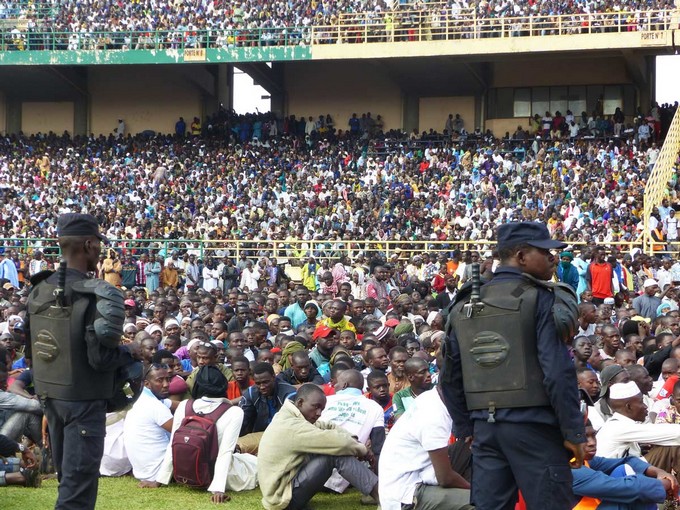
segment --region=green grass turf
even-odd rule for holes
[[[207,491],[195,490],[175,485],[153,489],[141,489],[137,487],[138,481],[129,476],[118,478],[104,478],[100,480],[96,510],[154,510],[215,509],[218,505],[210,503],[210,496]],[[46,480],[39,489],[11,486],[0,488],[0,509],[5,510],[48,510],[54,507],[57,495],[57,480]],[[322,493],[316,496],[310,504],[316,510],[330,510],[375,509],[375,507],[360,506],[360,493],[354,489],[342,495]],[[218,506],[229,510],[262,509],[260,490],[256,490],[238,493],[230,492],[232,500]]]

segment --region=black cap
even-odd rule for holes
[[[497,235],[497,246],[499,250],[523,244],[527,244],[542,249],[564,249],[568,244],[551,239],[550,234],[547,228],[544,224],[535,222],[512,222],[499,225]]]
[[[66,213],[59,216],[57,224],[57,233],[58,237],[73,236],[78,237],[95,236],[105,242],[109,240],[99,232],[99,225],[95,217],[89,214],[71,213]]]
[[[226,394],[228,383],[226,378],[219,368],[215,366],[205,365],[207,366],[200,367],[194,381],[194,386],[191,392],[192,398],[196,399],[205,396],[211,398],[224,397]]]
[[[600,375],[601,383],[600,397],[604,397],[608,392],[614,378],[621,373],[627,371],[623,367],[617,364],[613,364],[608,366],[603,369]]]

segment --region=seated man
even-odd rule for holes
[[[320,418],[323,422],[332,423],[348,432],[360,442],[368,446],[370,440],[370,448],[375,458],[378,459],[385,439],[385,428],[383,411],[380,405],[376,402],[363,396],[362,391],[364,380],[362,375],[358,370],[350,369],[341,372],[338,376],[334,395],[328,396],[326,406]],[[349,486],[348,482],[338,475],[334,474],[326,484],[327,487],[341,493]]]
[[[668,494],[677,495],[678,485],[674,476],[635,457],[625,457],[617,459],[610,459],[596,456],[597,445],[596,432],[588,420],[586,428],[585,466],[572,470],[574,494],[581,498],[574,510],[614,508],[620,510],[633,510],[651,504],[651,508],[656,508],[655,503],[662,503]]]
[[[235,381],[228,381],[227,397],[233,405],[238,405],[241,399],[242,395],[246,392],[248,388],[254,384],[254,381],[250,375],[250,363],[248,359],[241,355],[235,355],[231,360],[231,367]]]
[[[233,373],[226,365],[219,363],[217,346],[207,341],[199,341],[196,348],[196,358],[197,366],[187,378],[186,382],[188,387],[188,391],[185,395],[185,399],[190,397],[190,393],[193,388],[194,381],[199,369],[204,366],[216,366],[224,374],[228,381],[233,380]]]
[[[395,411],[395,419],[397,419],[407,411],[411,407],[418,396],[432,387],[432,379],[429,370],[429,364],[424,359],[417,357],[409,358],[404,365],[404,370],[410,386],[405,388],[394,394],[393,400]]]
[[[680,448],[667,448],[680,446],[680,425],[644,423],[648,413],[642,394],[635,382],[630,381],[626,383],[617,383],[612,385],[609,390],[609,404],[613,412],[613,416],[603,424],[599,431],[599,439],[597,449],[598,456],[609,458],[620,458],[625,456],[642,457],[640,444],[650,444],[656,447],[665,447],[660,450],[654,447],[647,458],[652,458],[655,466],[669,472],[676,468],[680,468]]]
[[[303,350],[295,352],[291,355],[291,367],[283,371],[276,376],[278,380],[291,385],[297,388],[306,383],[311,383],[319,385],[326,384],[323,378],[312,364],[307,352]]]
[[[7,386],[8,374],[4,367],[4,364],[0,364],[0,434],[7,436],[14,441],[19,442],[24,435],[40,446],[42,445],[42,408],[37,398],[28,398],[7,391]]]
[[[140,482],[139,487],[157,486],[156,480],[169,443],[173,417],[169,407],[169,385],[172,377],[168,365],[156,364],[151,364],[145,373],[144,388],[141,395],[126,415],[124,425],[124,437],[125,449],[133,469],[133,474]]]
[[[36,459],[32,451],[21,444],[3,435],[0,435],[0,487],[8,485],[21,485],[29,487],[39,487],[41,484],[41,479]],[[21,461],[14,456],[20,452],[22,458]]]
[[[280,410],[288,396],[295,393],[296,389],[290,385],[276,380],[272,365],[263,362],[259,362],[254,365],[253,370],[254,385],[247,389],[239,404],[244,413],[244,417],[238,445],[241,452],[257,454],[259,442],[265,430],[271,422],[276,413]]]
[[[199,369],[192,392],[192,405],[194,412],[209,415],[221,405],[227,405],[227,410],[216,420],[218,448],[212,480],[207,490],[211,493],[211,502],[220,503],[230,500],[227,490],[238,491],[255,489],[257,482],[257,460],[254,456],[234,453],[243,418],[243,411],[237,406],[233,406],[226,397],[227,381],[222,372],[216,366],[208,365]],[[173,474],[173,455],[172,448],[167,448],[160,471],[156,479],[157,484],[169,484]],[[172,433],[176,432],[186,415],[187,401],[183,401],[177,409],[172,424]]]
[[[359,461],[357,457],[373,459],[366,446],[352,438],[350,434],[332,424],[317,421],[324,410],[326,398],[319,386],[305,383],[299,388],[294,402],[287,399],[262,436],[258,461],[258,474],[262,495],[262,504],[266,510],[300,510],[305,508],[314,495],[321,490],[335,467],[340,474],[365,495],[370,495],[377,501],[378,478],[372,471]]]
[[[394,415],[393,396],[389,391],[389,382],[386,375],[378,371],[374,371],[368,375],[367,379],[368,393],[364,396],[377,402],[382,408],[386,430],[390,430],[394,423]]]
[[[386,439],[379,462],[380,484],[380,502],[382,510],[423,509],[461,510],[474,509],[470,504],[470,484],[466,479],[453,469],[449,456],[449,443],[452,427],[452,420],[440,394],[439,387],[422,394],[392,428]]]
[[[152,363],[168,365],[170,378],[169,391],[169,399],[174,401],[173,405],[170,409],[174,410],[177,406],[177,402],[181,401],[188,388],[186,381],[180,376],[181,366],[178,359],[169,351],[161,349],[156,352],[152,358]]]

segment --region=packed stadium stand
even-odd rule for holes
[[[58,267],[61,256],[86,242],[91,273],[125,292],[122,344],[136,347],[144,359],[147,388],[128,415],[109,414],[102,476],[132,474],[159,503],[176,489],[149,491],[172,480],[173,450],[168,446],[191,394],[200,411],[214,408],[211,398],[234,407],[217,428],[221,444],[209,490],[212,503],[226,502],[228,491],[245,507],[290,508],[309,507],[271,503],[271,487],[289,479],[277,471],[278,454],[257,464],[279,446],[317,454],[296,430],[309,431],[327,400],[305,415],[286,399],[299,390],[296,406],[311,392],[352,396],[361,416],[373,404],[372,449],[379,450],[397,435],[423,402],[436,395],[437,413],[421,413],[433,422],[422,437],[441,432],[435,451],[452,453],[450,412],[435,391],[422,396],[440,378],[450,305],[470,279],[492,279],[496,269],[524,282],[526,274],[504,264],[526,251],[544,270],[535,278],[565,283],[578,295],[578,323],[559,320],[566,297],[553,309],[555,286],[532,279],[519,286],[539,286],[541,299],[521,302],[523,342],[540,344],[544,384],[555,379],[573,392],[576,365],[581,398],[604,442],[614,437],[609,399],[644,399],[654,411],[640,443],[658,443],[648,464],[636,458],[637,475],[657,492],[643,503],[677,500],[679,430],[660,442],[651,427],[678,427],[680,317],[680,231],[680,116],[677,102],[660,104],[655,97],[656,56],[676,53],[680,13],[670,0],[644,1],[495,0],[430,2],[419,0],[63,0],[0,0],[0,312],[0,404],[8,371],[11,393],[28,401],[25,432],[28,449],[40,446],[40,407],[23,383],[32,368],[24,355],[27,297],[40,272]],[[90,228],[88,241],[67,239],[62,253],[56,241],[58,217],[72,212],[93,214],[110,244],[102,248]],[[271,95],[271,111],[235,113],[234,68],[242,70]],[[557,428],[558,418],[541,396],[541,405],[524,406],[521,423],[537,408],[541,428],[581,440],[582,417],[572,405],[576,429]],[[338,433],[373,469],[359,465],[368,482],[362,503],[377,506],[376,458],[346,434]],[[513,222],[541,236],[501,249],[497,228]],[[324,496],[345,508],[359,508],[357,491]],[[35,485],[35,473],[25,467],[3,481]],[[470,474],[438,461],[460,486],[467,491]],[[444,484],[425,450],[420,449],[431,485]],[[418,510],[418,498],[406,497],[382,508]],[[286,411],[297,426],[271,438]],[[550,472],[550,483],[570,484],[571,470]],[[354,370],[352,384],[338,385],[342,372]],[[18,429],[0,424],[0,453],[5,436]],[[579,496],[622,500],[606,492]],[[481,305],[473,292],[468,317]],[[288,493],[310,486],[294,481]],[[493,404],[484,423],[495,423]],[[629,503],[648,496],[636,490]],[[624,455],[640,450],[632,441]]]

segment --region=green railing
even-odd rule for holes
[[[678,10],[621,11],[623,12],[517,17],[480,17],[475,10],[460,11],[449,8],[437,9],[437,17],[433,17],[431,9],[386,11],[382,16],[375,13],[343,14],[335,25],[325,26],[289,27],[278,28],[189,30],[181,28],[166,30],[53,32],[49,31],[0,30],[0,51],[154,50],[175,50],[230,49],[255,47],[304,46],[325,44],[401,42],[522,37],[562,36],[566,35],[663,31],[678,28]]]
[[[119,239],[111,239],[108,247],[102,247],[102,254],[109,248],[113,248],[122,254],[130,254],[136,257],[146,254],[156,254],[166,257],[176,249],[180,254],[193,253],[202,259],[210,257],[219,258],[226,256],[237,259],[244,253],[250,260],[266,256],[276,258],[279,263],[289,263],[299,266],[299,261],[311,256],[321,260],[333,260],[344,254],[353,259],[361,252],[368,259],[375,255],[380,255],[389,259],[396,254],[398,260],[406,260],[418,253],[450,253],[455,250],[474,250],[482,253],[494,250],[496,242],[492,240],[430,241],[318,240],[313,241],[293,240],[208,240],[144,239],[139,240]],[[60,254],[56,239],[46,239],[0,238],[0,246],[4,246],[6,250],[14,250],[29,256],[36,250],[42,251],[48,259],[56,259]],[[644,248],[641,239],[633,242],[615,241],[599,244],[612,251],[621,251],[627,253],[636,248]],[[581,246],[588,243],[580,241],[568,243],[574,246]]]
[[[9,5],[0,8],[0,21],[4,20],[15,21],[30,17],[36,19],[45,19],[53,17],[60,11],[57,5],[31,0],[12,0]]]
[[[1,51],[71,51],[94,50],[178,50],[223,49],[276,46],[296,46],[310,43],[312,39],[312,28],[294,27],[290,28],[264,29],[190,30],[134,31],[70,32],[3,32],[0,47]]]

